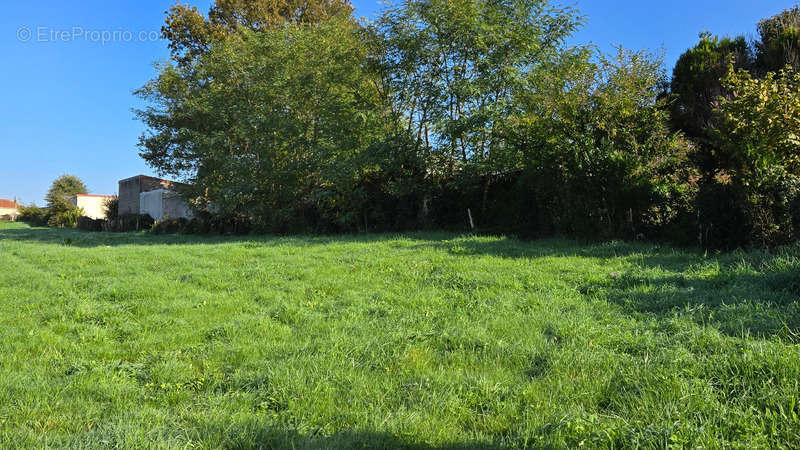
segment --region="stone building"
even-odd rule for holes
[[[146,214],[151,216],[155,221],[159,221],[170,218],[192,218],[193,214],[191,209],[187,203],[175,192],[164,189],[158,189],[140,193],[140,214]]]
[[[148,214],[157,221],[167,218],[193,218],[192,210],[186,202],[176,191],[183,184],[176,182],[143,175],[139,175],[119,181],[119,214]]]

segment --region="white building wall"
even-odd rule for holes
[[[95,219],[106,219],[106,202],[113,196],[93,195],[76,195],[68,198],[68,200],[72,205],[83,209],[83,215]]]
[[[0,217],[5,216],[9,216],[15,219],[18,214],[18,211],[15,207],[14,209],[10,208],[4,208],[0,207]]]
[[[110,197],[104,196],[77,196],[77,207],[84,209],[84,215],[93,219],[106,219],[106,203]]]
[[[151,216],[154,220],[159,221],[164,218],[164,213],[163,200],[165,191],[163,188],[151,191],[143,192],[139,194],[140,204],[140,214],[146,214]]]
[[[173,219],[184,218],[191,219],[193,216],[193,212],[187,203],[176,193],[172,191],[164,189],[159,189],[151,191],[143,192],[139,194],[140,202],[140,213],[149,215],[156,221],[160,221],[166,219]]]

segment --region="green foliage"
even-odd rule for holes
[[[709,130],[714,128],[714,110],[719,104],[720,97],[727,97],[731,94],[722,82],[732,64],[735,69],[750,70],[753,65],[753,53],[750,45],[744,37],[728,38],[721,39],[708,33],[702,33],[698,43],[680,56],[673,71],[670,90],[672,96],[671,111],[673,124],[688,136],[705,145],[709,138]],[[706,164],[713,164],[713,161],[705,161]]]
[[[47,208],[38,207],[34,204],[27,206],[20,206],[18,220],[36,226],[46,226],[49,216]]]
[[[103,219],[94,219],[86,216],[82,216],[78,218],[77,224],[77,228],[84,231],[94,232],[98,232],[103,231],[106,226],[108,222]]]
[[[51,207],[49,211],[49,216],[47,220],[47,226],[58,228],[77,228],[79,218],[84,215],[84,209],[65,204],[58,207],[57,208]]]
[[[768,73],[762,78],[756,78],[746,72],[732,72],[723,80],[727,89],[733,93],[732,98],[722,100],[718,113],[719,120],[718,143],[721,151],[731,163],[732,182],[741,185],[747,194],[747,205],[757,241],[771,245],[780,244],[788,240],[791,234],[791,202],[800,180],[800,75],[786,69],[777,73]]]
[[[727,88],[734,93],[732,98],[722,100],[718,113],[721,121],[719,136],[721,146],[736,163],[734,169],[746,185],[770,180],[767,176],[777,165],[787,173],[800,176],[800,74],[786,69],[776,73],[769,73],[762,78],[755,78],[746,72],[732,72],[723,80]]]
[[[215,0],[206,17],[195,7],[178,3],[174,4],[167,13],[166,22],[162,29],[162,36],[168,40],[173,59],[183,66],[190,66],[200,56],[208,52],[213,43],[224,39],[228,36],[244,29],[261,31],[279,28],[287,24],[310,24],[319,23],[333,17],[348,17],[353,9],[349,0]]]
[[[413,0],[388,8],[370,30],[374,47],[370,60],[382,78],[383,93],[391,106],[390,139],[369,147],[367,162],[378,169],[365,174],[359,187],[366,200],[363,229],[369,229],[369,220],[378,228],[401,229],[427,227],[464,228],[467,208],[485,228],[496,226],[508,230],[518,227],[519,214],[498,216],[490,200],[501,192],[491,187],[507,185],[506,174],[519,172],[524,163],[519,150],[510,139],[515,119],[520,113],[519,97],[539,78],[552,76],[561,61],[583,51],[570,49],[565,42],[583,20],[573,9],[553,6],[547,0],[516,0],[501,2],[481,0],[446,1],[438,0]],[[529,192],[515,191],[515,195],[526,196]]]
[[[151,228],[151,232],[156,235],[161,234],[173,234],[183,232],[186,228],[189,222],[189,220],[185,218],[179,218],[177,219],[165,219],[154,223]]]
[[[704,248],[719,250],[729,250],[746,246],[751,242],[754,228],[752,211],[746,190],[739,184],[716,180],[712,182],[706,182],[701,185],[697,198],[696,205],[698,225],[699,242]]]
[[[77,194],[89,194],[86,186],[81,179],[73,175],[63,175],[54,180],[46,195],[45,199],[49,208],[52,208],[56,213],[70,209],[66,199]]]
[[[759,40],[755,42],[756,52],[756,65],[762,73],[779,71],[788,66],[800,72],[800,6],[795,6],[786,10],[775,16],[760,21],[758,25]]]
[[[78,219],[84,214],[83,210],[70,203],[67,199],[77,194],[84,194],[88,192],[84,183],[77,177],[73,175],[63,175],[53,182],[46,196],[48,208],[40,208],[33,204],[29,206],[20,208],[19,220],[37,226],[47,226],[61,228],[74,228],[78,226]]]
[[[224,233],[268,232],[328,232],[444,228],[463,229],[477,222],[480,229],[525,234],[561,233],[624,238],[661,237],[726,249],[751,242],[774,244],[787,241],[792,233],[790,186],[795,182],[795,112],[788,74],[764,74],[765,61],[776,55],[791,64],[797,7],[759,24],[761,41],[751,45],[743,37],[719,39],[707,33],[678,60],[668,87],[659,59],[640,51],[597,56],[587,47],[570,47],[567,41],[584,20],[574,9],[555,6],[546,0],[409,0],[387,8],[376,22],[363,26],[354,22],[348,1],[280,2],[218,0],[205,18],[194,8],[178,4],[169,11],[164,33],[170,40],[174,63],[160,66],[159,75],[136,93],[152,105],[137,114],[150,130],[140,138],[140,155],[157,170],[191,182],[187,194],[199,211],[212,211],[193,228]],[[741,230],[723,231],[726,217],[742,213],[743,239]],[[739,74],[722,79],[731,67]]]
[[[516,100],[531,79],[547,76],[568,50],[564,41],[580,26],[582,20],[573,10],[554,7],[546,0],[515,0],[503,1],[473,0],[410,0],[385,11],[373,30],[380,40],[379,65],[395,113],[394,134],[408,136],[414,144],[413,148],[427,159],[430,173],[451,175],[469,162],[485,173],[517,167],[520,161],[507,139],[509,121],[519,110]]]
[[[147,214],[137,215],[139,214],[124,214],[119,216],[115,219],[108,222],[108,231],[117,232],[125,232],[147,230],[151,229],[155,222],[151,216]]]
[[[190,219],[181,218],[175,219],[165,219],[154,223],[150,229],[153,234],[208,234],[233,235],[248,235],[253,229],[253,223],[249,217],[233,215],[227,216],[216,214],[203,217],[197,217]]]
[[[104,206],[105,216],[106,220],[111,221],[116,220],[119,216],[119,197],[110,197],[105,201]]]
[[[290,25],[257,33],[245,31],[214,46],[192,70],[166,66],[158,77],[138,92],[159,106],[138,113],[142,120],[158,133],[141,139],[142,157],[162,172],[177,174],[189,172],[197,191],[193,196],[214,204],[220,214],[246,214],[258,218],[265,228],[276,230],[301,229],[308,214],[319,214],[332,222],[347,220],[346,211],[357,209],[358,198],[353,195],[360,171],[359,155],[373,141],[380,138],[383,125],[381,105],[373,79],[362,66],[367,50],[360,37],[360,29],[348,20],[332,20],[316,26]]]
[[[566,69],[568,85],[557,79],[555,84],[543,86],[525,99],[527,114],[519,119],[516,139],[534,183],[534,192],[556,231],[589,235],[625,235],[629,237],[661,228],[677,217],[690,201],[695,189],[691,183],[695,176],[688,158],[693,149],[682,137],[670,132],[667,113],[658,99],[664,87],[660,59],[644,53],[633,53],[621,50],[613,59],[600,55],[596,63],[589,62],[588,55],[576,60]]]
[[[713,247],[730,248],[751,243],[773,246],[789,241],[793,235],[792,208],[800,174],[800,123],[797,118],[800,111],[800,77],[793,72],[800,67],[800,7],[795,7],[758,23],[759,37],[751,45],[742,38],[721,40],[706,33],[702,35],[699,43],[681,56],[674,70],[672,84],[672,119],[676,127],[695,140],[698,150],[695,160],[703,180],[704,191],[695,206],[701,240]]]
[[[586,246],[569,240],[520,241],[495,237],[464,237],[441,233],[323,237],[237,237],[93,233],[0,223],[0,416],[3,420],[0,447],[245,448],[475,448],[797,448],[800,444],[798,389],[800,374],[800,248],[710,256],[651,245],[611,242]]]
[[[790,197],[789,204],[789,212],[793,229],[794,238],[797,240],[800,240],[800,190],[792,193]]]

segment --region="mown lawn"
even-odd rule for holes
[[[708,255],[628,242],[584,245],[568,240],[519,241],[502,238],[423,234],[328,237],[206,237],[112,234],[30,228],[20,224],[0,224],[0,447],[50,447],[347,448],[688,447],[800,447],[800,246],[775,253]]]

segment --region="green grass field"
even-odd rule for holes
[[[503,238],[424,234],[323,237],[206,237],[95,233],[31,228],[21,224],[0,224],[0,447],[380,448],[657,447],[800,447],[800,246],[776,253],[736,253],[716,256],[632,243],[582,244],[567,240],[519,241]]]

